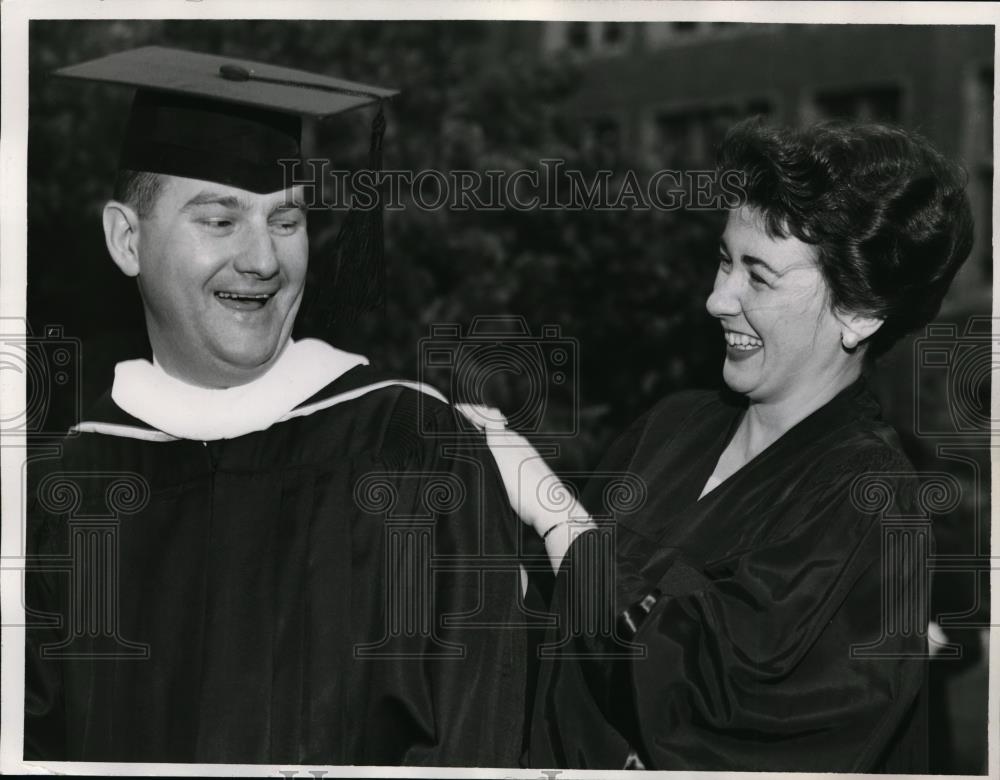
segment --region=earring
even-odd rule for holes
[[[842,342],[844,349],[851,350],[858,346],[858,339],[856,335],[852,333],[844,333],[842,336]]]

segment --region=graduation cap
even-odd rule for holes
[[[120,153],[119,168],[212,181],[258,193],[276,192],[286,187],[286,171],[280,160],[301,159],[302,117],[323,118],[377,102],[380,106],[372,125],[369,166],[374,170],[381,169],[381,149],[385,126],[382,102],[399,91],[268,64],[165,47],[151,46],[120,52],[55,71],[56,75],[136,88]],[[381,203],[374,209],[348,212],[335,243],[336,257],[319,270],[306,307],[314,318],[323,322],[341,321],[381,301],[384,271],[382,258]]]

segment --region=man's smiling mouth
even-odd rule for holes
[[[214,294],[216,298],[222,305],[234,310],[241,311],[252,311],[262,309],[276,293],[246,293],[234,291],[216,291]]]

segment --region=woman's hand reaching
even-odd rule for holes
[[[506,428],[506,418],[496,409],[480,405],[457,404],[455,408],[474,425],[483,431],[506,489],[510,503],[522,521],[531,526],[544,539],[554,570],[558,568],[572,539],[580,532],[594,527],[593,522],[570,488],[560,481],[544,459],[524,436]]]

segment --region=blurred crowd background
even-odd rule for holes
[[[712,170],[715,145],[733,121],[752,115],[791,125],[838,117],[886,121],[919,131],[966,168],[977,227],[976,244],[933,329],[909,339],[884,358],[872,379],[917,468],[956,476],[962,496],[936,520],[933,614],[960,655],[931,663],[932,767],[938,773],[986,772],[990,413],[994,37],[992,27],[746,24],[694,22],[365,22],[239,21],[32,21],[30,30],[28,212],[28,311],[30,331],[38,340],[80,340],[70,377],[38,404],[38,426],[62,431],[108,387],[116,361],[149,354],[135,282],[122,276],[107,258],[99,214],[112,189],[120,137],[130,96],[126,90],[53,79],[56,68],[132,47],[155,44],[261,60],[402,90],[389,107],[384,162],[388,169],[538,170],[540,159],[557,159],[587,175],[608,168],[617,181],[628,172]],[[484,400],[519,418],[525,431],[559,447],[554,467],[566,474],[592,470],[615,435],[662,396],[674,390],[719,384],[723,341],[703,306],[713,278],[724,212],[685,209],[453,211],[447,208],[389,211],[385,221],[386,287],[385,306],[324,337],[407,377],[421,376],[458,400]],[[363,109],[307,128],[308,153],[330,157],[335,170],[365,166],[371,113]],[[343,212],[311,215],[311,270],[329,260]],[[450,368],[429,367],[422,358],[435,345],[454,355]]]

